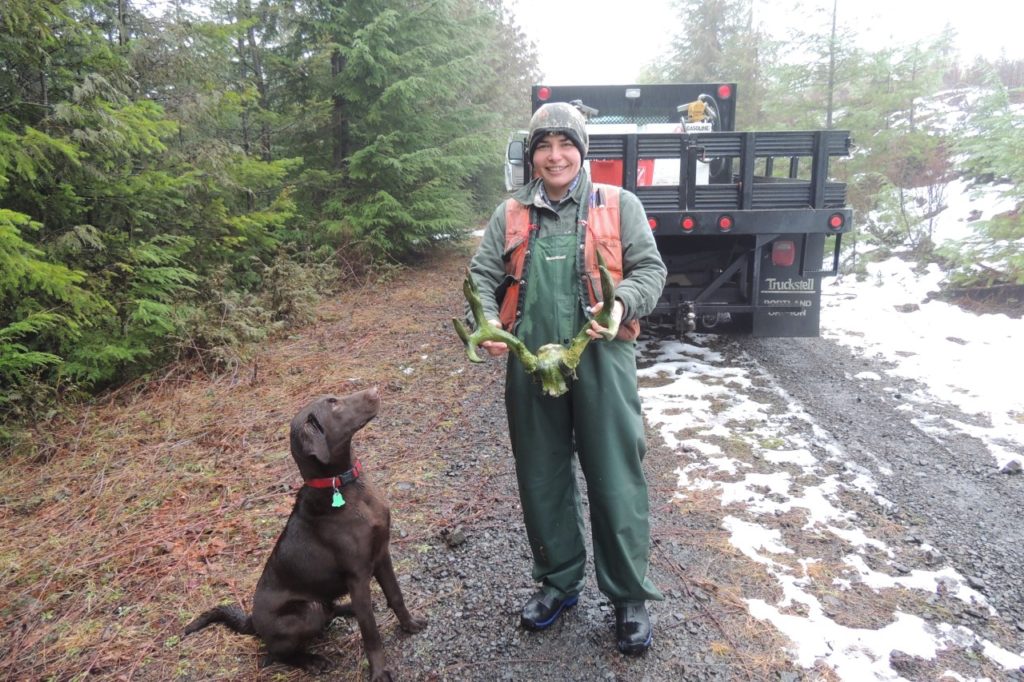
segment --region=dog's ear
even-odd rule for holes
[[[321,463],[328,464],[330,454],[326,434],[313,419],[308,419],[303,425],[299,434],[299,439],[304,453],[308,455],[316,457]]]

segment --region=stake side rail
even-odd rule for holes
[[[852,209],[847,207],[847,185],[830,178],[829,168],[832,158],[849,156],[852,146],[848,131],[729,132],[592,134],[588,158],[593,161],[621,161],[622,186],[634,192],[642,202],[671,277],[652,316],[670,321],[680,332],[692,330],[698,321],[707,329],[730,315],[752,320],[755,335],[817,336],[821,277],[838,273],[842,236],[852,228]],[[794,264],[785,268],[773,263],[773,249],[778,242],[797,255]],[[641,168],[649,175],[639,182]],[[832,236],[830,253],[824,253]]]
[[[649,217],[656,222],[655,234],[660,237],[727,233],[732,234],[841,234],[850,230],[852,211],[847,207],[846,184],[828,179],[830,158],[848,156],[852,146],[848,131],[718,132],[690,134],[636,133],[591,135],[589,160],[622,160],[622,186],[637,193]],[[637,169],[640,161],[678,160],[678,183],[638,184]],[[707,182],[699,182],[698,164],[705,164]],[[722,229],[721,217],[728,217],[727,229]],[[688,217],[688,229],[683,228],[683,219]],[[831,218],[838,213],[840,226]],[[775,174],[783,166],[786,175]]]

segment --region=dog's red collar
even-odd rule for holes
[[[314,488],[329,488],[338,489],[355,481],[361,475],[362,469],[361,462],[357,460],[352,468],[337,476],[326,478],[316,478],[305,481],[305,485]]]

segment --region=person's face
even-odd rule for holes
[[[553,133],[546,136],[537,144],[532,159],[533,166],[542,178],[548,197],[554,200],[562,199],[581,168],[582,160],[579,150],[568,137],[560,133]]]

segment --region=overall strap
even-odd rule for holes
[[[600,272],[597,260],[597,254],[599,250],[614,283],[620,282],[623,277],[623,269],[620,224],[620,188],[614,185],[594,184],[589,199],[586,217],[586,234],[584,244],[584,257],[583,270],[587,273],[589,281],[588,292],[591,305],[597,303],[600,278]]]
[[[522,303],[521,279],[527,267],[530,251],[529,247],[533,236],[539,229],[538,215],[529,207],[511,198],[506,201],[505,207],[506,227],[503,257],[506,274],[503,297],[499,302],[499,318],[505,330],[512,331],[520,314]]]

